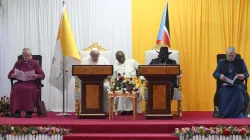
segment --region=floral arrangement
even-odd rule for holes
[[[8,112],[9,109],[10,101],[9,97],[3,96],[5,97],[1,97],[0,100],[0,115],[3,116],[8,116],[9,114],[9,110]]]
[[[246,126],[234,127],[236,126],[223,126],[219,125],[219,126],[207,128],[208,127],[199,126],[201,127],[194,127],[194,126],[191,128],[180,128],[182,129],[177,128],[175,129],[175,133],[177,136],[184,135],[184,137],[188,139],[191,138],[196,135],[203,135],[207,137],[207,136],[212,135],[221,135],[225,136],[236,135],[241,135],[244,139],[246,136],[250,136],[250,127]]]
[[[134,92],[132,91],[137,92],[138,90],[138,88],[136,88],[136,83],[134,78],[129,78],[125,77],[119,73],[118,72],[118,77],[112,81],[110,90],[114,92],[117,91],[123,91],[124,94],[127,90],[130,93]]]
[[[58,134],[62,135],[66,135],[70,133],[70,130],[68,129],[52,127],[51,126],[47,127],[27,127],[9,126],[4,125],[0,126],[0,136],[4,137],[5,139],[7,134],[10,134],[14,136],[21,135],[28,135],[30,134],[35,136],[39,134],[47,135],[50,136]]]

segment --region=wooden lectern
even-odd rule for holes
[[[180,74],[180,66],[178,65],[140,65],[139,68],[139,74],[140,76],[144,76],[148,81],[148,104],[147,108],[146,119],[171,119],[174,117],[173,116],[171,112],[171,80],[173,80],[176,76]]]
[[[107,117],[103,110],[103,90],[104,92],[103,85],[104,81],[107,77],[108,76],[113,75],[113,66],[111,65],[73,65],[72,68],[72,74],[73,76],[77,76],[81,81],[81,111],[79,115],[79,118],[93,119],[103,118]]]

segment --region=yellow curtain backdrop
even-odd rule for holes
[[[231,45],[236,47],[237,53],[241,54],[246,63],[248,68],[250,69],[250,5],[250,0],[169,0],[169,13],[171,42],[171,48],[176,49],[180,51],[180,62],[183,75],[182,81],[183,91],[183,110],[192,111],[213,111],[213,97],[214,97],[216,81],[212,76],[217,64],[216,59],[216,54],[225,53],[227,47]],[[132,35],[133,57],[143,65],[145,59],[144,52],[155,46],[157,36],[163,11],[165,4],[165,0],[132,0]],[[250,86],[249,81],[248,86],[249,88]]]

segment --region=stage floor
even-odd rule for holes
[[[132,116],[114,116],[114,120],[109,121],[108,118],[104,119],[78,119],[75,115],[64,117],[66,116],[57,116],[55,112],[49,112],[47,117],[38,117],[35,115],[33,115],[33,118],[20,118],[0,117],[0,125],[13,125],[36,126],[47,126],[49,125],[68,128],[71,128],[74,133],[125,133],[123,132],[130,133],[173,133],[176,128],[184,127],[201,126],[205,126],[207,127],[219,125],[250,125],[250,119],[224,119],[212,118],[212,112],[183,112],[183,117],[176,117],[172,120],[145,120],[144,114],[137,115],[137,120],[132,120]]]

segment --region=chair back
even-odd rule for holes
[[[44,87],[44,86],[41,81],[41,79],[37,79],[36,82],[37,82],[37,86],[39,90],[40,94],[39,93],[38,101],[41,102],[42,100],[41,95],[42,97],[41,92],[41,88]],[[35,60],[37,60],[42,68],[42,56],[40,55],[32,55],[32,59]],[[35,106],[36,110],[33,112],[37,113],[38,116],[41,116],[42,114],[41,108],[39,104],[40,103],[36,104],[36,108]],[[9,80],[11,81],[11,87],[13,90],[14,81],[13,79]],[[17,59],[20,60],[24,59],[23,58],[22,54],[21,56],[20,54]]]
[[[32,59],[35,60],[37,60],[42,68],[42,56],[40,55],[32,55]],[[39,87],[44,87],[44,86],[41,82],[41,80],[37,80],[38,87],[41,88]],[[23,58],[22,54],[21,56],[20,54],[18,57],[18,60],[22,60]],[[11,80],[11,86],[13,89],[13,80]]]
[[[42,56],[40,55],[32,55],[32,59],[37,60],[39,63],[42,68]],[[20,60],[24,58],[22,57],[24,56],[20,55],[18,56],[18,60]]]
[[[160,51],[158,50],[148,50],[146,51],[145,52],[145,64],[146,64],[148,65],[151,61],[153,59],[158,58],[158,54],[159,55],[157,51]],[[177,64],[180,64],[180,60],[179,51],[177,50],[169,50],[169,52],[173,52],[169,55],[169,59],[175,60]]]
[[[219,60],[224,59],[226,59],[226,54],[218,54],[217,57],[217,65],[219,61]],[[241,55],[240,54],[236,54],[236,57],[241,58]]]
[[[90,56],[90,51],[94,48],[98,49],[100,53],[100,57],[101,56],[105,58],[109,61],[110,64],[114,64],[115,60],[114,61],[115,56],[114,58],[115,55],[111,54],[114,52],[107,50],[107,49],[100,46],[100,44],[99,46],[97,42],[94,42],[92,45],[87,48],[84,49],[80,51],[79,52],[81,59],[82,60],[87,57]]]
[[[153,59],[158,58],[158,54],[159,55],[157,51],[159,51],[161,47],[168,47],[168,46],[164,44],[165,43],[161,41],[159,44],[149,50],[145,51],[145,64],[148,65],[151,61]],[[180,57],[179,50],[174,50],[169,48],[169,52],[171,52],[170,56],[169,54],[169,59],[175,60],[177,64],[180,64]]]
[[[226,59],[226,54],[217,54],[217,65],[219,61],[223,59]],[[217,82],[217,90],[220,85],[220,83],[218,79]],[[238,58],[241,58],[241,55],[240,54],[236,54],[237,59]],[[246,90],[247,88],[247,80],[246,78],[245,82]]]

